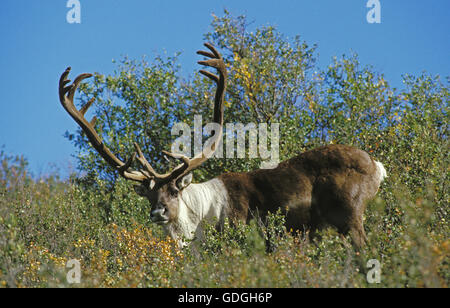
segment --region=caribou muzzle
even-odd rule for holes
[[[166,224],[169,222],[169,218],[167,214],[168,213],[167,208],[161,205],[162,206],[157,206],[155,209],[151,211],[151,213],[150,217],[152,222],[158,224]]]

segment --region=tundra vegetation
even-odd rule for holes
[[[325,70],[317,66],[316,46],[310,46],[299,37],[288,38],[271,26],[250,26],[244,16],[233,17],[226,11],[223,16],[212,18],[211,31],[203,37],[221,50],[228,70],[228,89],[225,104],[225,123],[280,123],[280,160],[286,160],[306,150],[327,144],[347,144],[364,150],[385,166],[388,174],[375,199],[369,202],[365,215],[366,246],[358,252],[332,228],[319,232],[320,239],[311,244],[305,234],[292,233],[284,227],[285,216],[279,211],[246,224],[232,226],[228,222],[220,233],[211,225],[205,225],[204,240],[192,248],[180,248],[149,220],[150,203],[134,194],[133,185],[124,180],[101,159],[80,131],[64,134],[77,147],[78,173],[63,181],[56,172],[36,179],[29,173],[26,158],[0,151],[0,287],[362,287],[447,287],[450,281],[449,258],[450,253],[449,226],[449,92],[448,81],[425,73],[418,76],[404,75],[402,88],[394,88],[376,68],[359,63],[357,55],[336,57]],[[158,171],[169,167],[160,155],[162,150],[169,150],[174,138],[169,132],[173,123],[184,122],[193,127],[194,114],[209,119],[215,88],[213,82],[196,74],[188,78],[182,76],[176,56],[157,56],[150,61],[124,58],[118,62],[116,72],[108,77],[97,73],[91,81],[80,86],[80,106],[95,96],[94,112],[97,119],[97,131],[113,152],[124,160],[134,151],[133,142],[137,142]],[[250,171],[261,165],[260,159],[211,159],[193,173],[195,181],[202,182],[225,172]],[[65,266],[70,259],[80,260],[81,284],[69,284],[66,278],[69,269]],[[367,262],[371,258],[381,263],[381,279],[379,285],[367,282]],[[61,108],[57,99],[54,108]]]

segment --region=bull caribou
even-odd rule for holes
[[[93,75],[81,74],[69,85],[70,66],[62,75],[59,82],[59,95],[62,106],[83,130],[91,144],[102,158],[125,179],[136,181],[141,184],[135,186],[135,190],[139,195],[147,198],[152,206],[150,216],[153,222],[162,225],[169,235],[182,244],[185,239],[192,239],[202,234],[202,222],[216,220],[219,228],[225,220],[249,222],[257,212],[262,217],[281,208],[286,217],[286,226],[288,230],[317,230],[325,225],[335,226],[342,235],[349,234],[356,247],[362,247],[365,243],[366,237],[363,225],[363,214],[366,202],[375,196],[381,183],[386,176],[386,171],[382,164],[371,157],[365,151],[345,145],[328,145],[311,150],[280,163],[276,168],[237,173],[226,173],[203,183],[194,184],[191,172],[212,156],[222,136],[222,129],[216,132],[209,146],[192,158],[177,153],[163,152],[167,156],[181,162],[168,173],[159,174],[146,159],[138,144],[134,143],[135,151],[127,161],[121,161],[107,147],[95,130],[95,118],[89,122],[83,117],[95,99],[89,100],[80,110],[76,109],[73,101],[75,93],[81,81]],[[196,52],[208,59],[197,63],[217,70],[217,75],[206,70],[200,70],[200,73],[211,79],[217,86],[214,99],[213,122],[219,124],[223,129],[224,99],[227,86],[227,70],[221,54],[211,44],[205,43],[209,51]],[[141,167],[139,170],[131,169],[132,163],[137,159]]]

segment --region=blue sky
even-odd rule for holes
[[[181,50],[180,63],[186,76],[197,70],[195,51],[202,47],[203,35],[209,31],[213,13],[221,17],[224,7],[236,16],[244,13],[255,26],[273,25],[286,35],[292,37],[298,34],[309,44],[318,44],[319,67],[324,68],[331,63],[332,57],[356,51],[362,63],[372,65],[385,76],[395,87],[401,87],[401,74],[418,74],[424,71],[445,77],[450,75],[450,22],[448,16],[450,9],[450,0],[381,0],[381,24],[369,24],[366,20],[366,0],[281,0],[277,1],[261,0],[197,0],[193,1],[147,0],[81,0],[81,24],[70,24],[66,22],[67,0],[2,0],[0,14],[0,103],[0,146],[4,145],[6,153],[23,154],[29,161],[32,172],[37,176],[46,174],[54,164],[65,174],[74,168],[75,160],[71,157],[75,152],[73,145],[62,136],[66,130],[75,131],[76,125],[63,110],[58,101],[57,86],[59,76],[68,65],[72,66],[72,75],[84,72],[113,73],[115,67],[111,60],[127,55],[134,59],[146,55],[151,56],[165,51],[170,55]]]

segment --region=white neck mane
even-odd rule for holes
[[[179,205],[178,220],[166,226],[168,233],[183,246],[183,239],[191,240],[202,236],[201,223],[204,221],[212,222],[215,218],[218,222],[224,219],[227,211],[228,203],[228,193],[223,183],[218,179],[214,179],[200,184],[191,184],[182,191],[179,198]]]

